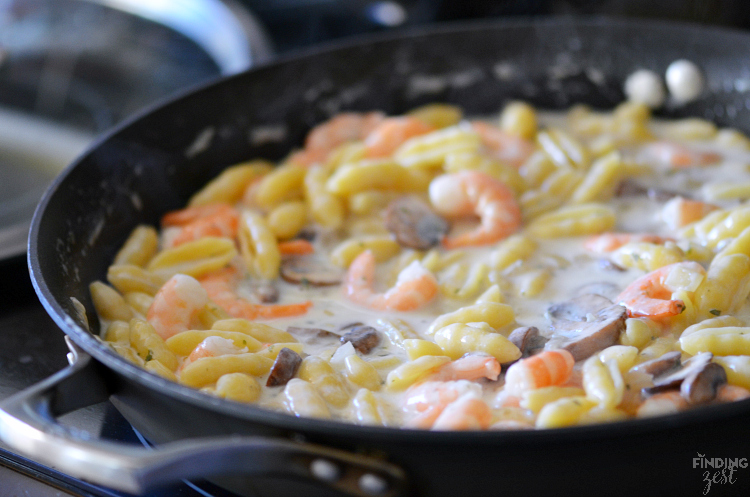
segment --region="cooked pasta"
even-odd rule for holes
[[[606,113],[578,106],[565,113],[544,113],[525,102],[513,101],[494,119],[468,119],[460,108],[440,102],[420,107],[402,116],[347,112],[314,127],[302,148],[276,164],[257,158],[228,168],[191,197],[187,207],[164,215],[161,226],[137,226],[122,245],[103,280],[90,283],[91,299],[99,318],[102,340],[124,358],[161,377],[225,399],[302,416],[405,429],[542,429],[618,421],[750,397],[750,208],[750,171],[736,163],[749,160],[750,140],[742,132],[692,118],[669,122],[652,119],[647,106],[629,101]]]

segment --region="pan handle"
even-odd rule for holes
[[[362,497],[392,497],[406,494],[405,473],[395,465],[374,458],[327,447],[282,439],[236,435],[222,437],[191,439],[163,444],[153,449],[104,440],[89,440],[56,422],[57,415],[107,399],[107,389],[97,372],[98,363],[66,337],[71,351],[68,355],[70,366],[50,377],[0,402],[0,439],[17,452],[79,479],[130,493],[141,494],[153,487],[181,480],[223,474],[240,474],[248,476],[271,476],[316,482],[348,495]]]

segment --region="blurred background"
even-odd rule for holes
[[[399,30],[432,23],[517,16],[590,15],[678,20],[740,28],[750,27],[750,12],[744,0],[709,1],[705,0],[459,0],[0,0],[0,260],[23,254],[29,221],[39,197],[54,176],[90,143],[93,137],[147,106],[181,90],[315,44],[365,33]]]

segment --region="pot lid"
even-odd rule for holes
[[[24,254],[29,223],[36,204],[50,181],[87,146],[96,135],[137,111],[184,88],[196,85],[222,75],[238,72],[271,57],[272,50],[262,27],[251,13],[231,0],[175,0],[168,2],[155,2],[151,0],[9,0],[0,4],[0,260]]]

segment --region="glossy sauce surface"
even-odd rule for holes
[[[351,300],[345,285],[317,286],[306,280],[296,284],[279,279],[271,283],[278,291],[278,304],[313,303],[304,315],[256,321],[284,330],[290,327],[314,328],[332,332],[324,336],[308,331],[295,336],[302,344],[302,358],[316,356],[330,365],[347,401],[335,405],[323,394],[326,387],[311,380],[332,418],[356,423],[440,429],[501,429],[542,428],[621,419],[687,408],[675,400],[663,410],[640,409],[656,391],[640,394],[640,388],[652,389],[660,374],[645,374],[637,365],[678,350],[684,368],[694,354],[681,349],[680,335],[692,324],[731,314],[743,330],[750,317],[750,306],[746,305],[747,284],[737,288],[745,297],[723,309],[700,309],[696,297],[714,258],[740,234],[712,235],[721,221],[695,229],[706,215],[739,209],[750,195],[750,141],[736,131],[717,130],[705,121],[658,121],[643,115],[643,109],[628,110],[626,103],[619,112],[598,114],[582,108],[565,113],[537,113],[536,141],[526,140],[532,150],[516,165],[523,191],[514,192],[524,219],[515,235],[530,240],[534,248],[518,253],[506,263],[497,263],[507,238],[477,246],[417,250],[405,247],[376,264],[374,292],[381,293],[392,287],[403,269],[417,259],[434,274],[439,290],[426,304],[407,311],[371,307]],[[505,362],[499,378],[452,379],[437,375],[440,367],[424,371],[404,387],[394,387],[391,378],[405,363],[416,362],[402,342],[403,337],[434,341],[434,323],[446,314],[483,302],[508,305],[514,318],[495,328],[486,323],[463,322],[464,328],[509,337],[513,329],[535,327],[541,337],[534,348],[523,350],[523,362],[539,354],[557,351],[579,337],[584,324],[598,320],[596,307],[573,320],[582,323],[577,327],[561,326],[550,307],[577,297],[595,294],[609,299],[611,305],[624,304],[623,290],[645,274],[671,264],[682,264],[693,282],[667,275],[667,285],[678,289],[671,299],[688,298],[684,311],[664,319],[629,312],[616,336],[598,351],[584,353],[561,381],[529,388],[507,387],[504,374],[514,361]],[[312,223],[314,254],[302,256],[307,264],[344,274],[346,268],[334,268],[330,259],[344,241],[370,236],[390,237],[384,222],[385,204],[406,193],[376,192],[383,206],[350,213],[343,226],[332,228]],[[538,220],[576,205],[601,205],[615,219],[603,228],[587,227],[549,236]],[[719,362],[730,375],[729,384],[739,388],[750,382],[750,364],[744,342],[713,356],[738,357],[736,368]],[[261,406],[307,416],[296,409],[288,387],[262,387],[253,401]],[[379,345],[363,354],[338,339],[355,325],[372,327],[378,333]],[[442,388],[456,389],[456,396],[441,402],[438,421],[421,424],[422,407],[408,407]],[[364,393],[347,368],[346,356],[357,356],[376,370],[380,384]],[[591,250],[591,238],[617,233],[661,237],[657,242],[635,240],[611,251]],[[675,225],[675,207],[666,207],[680,197],[704,203],[706,212],[697,217],[698,224]],[[586,181],[594,181],[594,171],[608,167],[616,161],[617,175],[590,199],[581,192]],[[242,299],[257,303],[258,277],[244,278],[233,291]],[[478,228],[476,216],[452,217],[449,238]],[[237,208],[269,213],[246,193]],[[565,399],[585,405],[576,416],[563,417]],[[387,329],[394,323],[403,322],[414,336],[397,336]],[[364,415],[356,401],[364,394],[378,415]],[[167,247],[180,228],[164,229],[161,244]],[[466,120],[450,128],[457,133],[472,129]],[[427,191],[407,193],[429,205]],[[492,421],[465,420],[465,416],[484,416],[485,410]],[[626,130],[640,125],[647,137]],[[438,381],[429,393],[419,393],[430,382]],[[208,393],[216,393],[217,383],[203,386]],[[328,167],[329,178],[345,167]],[[178,357],[177,380],[186,358]],[[481,274],[467,291],[474,270]],[[570,216],[549,224],[562,227]],[[265,384],[268,374],[259,374],[258,383]],[[434,178],[439,172],[433,166],[426,169]],[[537,172],[542,162],[548,170],[545,174]],[[701,402],[718,402],[715,391],[712,398]],[[242,267],[240,256],[231,264]],[[533,397],[544,389],[544,398]],[[544,205],[549,197],[557,203]],[[353,206],[351,193],[345,199]]]

